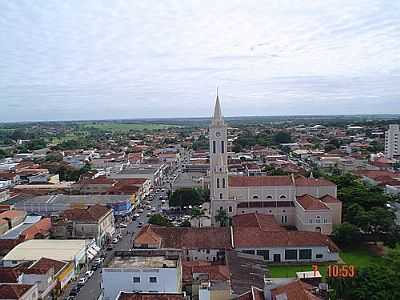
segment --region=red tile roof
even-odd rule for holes
[[[227,265],[215,265],[210,262],[202,261],[192,261],[188,262],[184,261],[182,263],[182,270],[183,274],[182,279],[183,281],[188,283],[193,281],[193,274],[207,274],[208,280],[219,281],[226,281],[230,279],[230,274],[229,269]]]
[[[33,287],[33,285],[23,284],[9,284],[5,283],[7,284],[0,284],[0,299],[19,299],[29,290]]]
[[[324,203],[340,203],[341,201],[334,197],[330,195],[326,195],[320,198]]]
[[[278,295],[285,294],[286,294],[288,300],[317,300],[322,299],[312,293],[312,286],[299,280],[296,280],[296,281],[289,283],[271,290],[272,298],[272,300],[276,300]]]
[[[264,231],[286,231],[286,229],[278,224],[274,217],[275,216],[270,215],[255,213],[249,213],[247,214],[237,215],[232,218],[234,228],[235,227],[256,227]]]
[[[54,268],[54,274],[56,274],[67,264],[64,262],[47,258],[43,257],[30,266],[30,267],[23,270],[23,273],[28,274],[44,274],[48,272],[51,268]]]
[[[336,186],[335,183],[331,182],[331,181],[321,178],[307,178],[303,176],[299,175],[295,177],[295,185],[298,186]]]
[[[304,195],[296,197],[296,201],[306,210],[327,210],[329,209],[324,202],[319,199],[307,194]]]
[[[43,218],[38,222],[34,224],[30,227],[23,231],[21,235],[25,236],[25,240],[32,239],[33,239],[39,235],[39,234],[43,235],[47,235],[49,232],[52,226],[51,219],[49,218]]]
[[[185,298],[183,294],[173,293],[175,294],[153,293],[131,293],[121,292],[121,293],[117,299],[118,300],[184,300]]]
[[[70,220],[79,221],[97,222],[103,217],[111,211],[111,209],[105,206],[98,204],[89,207],[84,209],[80,208],[75,208],[66,210],[63,212],[63,216]]]
[[[19,281],[17,280],[21,272],[19,272],[16,268],[10,267],[0,267],[0,283],[16,283]]]
[[[161,248],[188,249],[229,249],[231,248],[229,228],[213,227],[195,228],[173,227],[163,227],[149,224],[143,227],[135,238],[135,246],[145,239],[141,236],[145,233],[146,240],[150,241],[153,240],[157,241],[161,239]]]
[[[6,218],[11,219],[23,217],[26,215],[26,212],[21,210],[10,210],[0,213],[0,219],[4,219]]]
[[[277,247],[292,247],[299,246],[303,247],[310,246],[327,246],[331,251],[335,252],[339,251],[338,247],[326,236],[318,232],[294,231],[273,231],[273,232],[258,230],[253,227],[236,227],[234,230],[234,248],[248,248]]]
[[[293,184],[290,176],[229,176],[229,186],[234,187],[239,187],[260,186],[290,186]]]

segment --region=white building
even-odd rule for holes
[[[104,296],[104,300],[114,300],[120,292],[138,292],[161,293],[181,293],[182,271],[181,261],[177,251],[151,250],[134,250],[132,251],[116,251],[115,255],[109,264],[103,267],[102,276],[102,284]]]
[[[390,124],[389,127],[388,131],[385,132],[385,154],[386,158],[392,159],[398,157],[396,156],[400,156],[400,132],[399,125],[397,124]]]
[[[271,214],[282,225],[296,226],[299,230],[308,231],[317,231],[327,235],[331,233],[333,225],[341,223],[342,204],[337,198],[337,188],[335,184],[325,179],[306,178],[302,176],[236,176],[228,175],[227,152],[227,128],[222,116],[219,98],[217,97],[212,121],[209,128],[210,150],[210,191],[212,223],[217,223],[215,218],[221,210],[225,210],[229,217],[242,214],[253,213]]]

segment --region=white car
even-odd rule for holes
[[[78,285],[82,286],[87,282],[87,278],[85,277],[81,277],[78,281],[77,285],[78,283]]]
[[[112,241],[113,244],[117,244],[118,242],[118,238],[114,238]]]
[[[103,262],[104,260],[104,258],[100,257],[99,257],[95,259],[94,262],[99,264]]]
[[[135,217],[137,218],[141,216],[140,215],[139,213],[135,213],[134,216]]]
[[[127,224],[121,223],[119,225],[120,228],[127,228]]]
[[[95,271],[90,270],[86,272],[85,275],[87,278],[91,278],[93,276],[94,272]]]

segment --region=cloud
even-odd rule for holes
[[[240,115],[315,113],[342,113],[399,112],[400,85],[400,1],[350,1],[338,0],[316,1],[311,0],[297,1],[282,0],[268,1],[155,1],[101,1],[33,2],[27,1],[4,1],[0,3],[0,104],[8,104],[7,111],[0,111],[0,121],[44,119],[192,116],[209,116],[216,86],[220,86],[225,114]]]

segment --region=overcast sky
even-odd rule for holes
[[[88,0],[30,1],[0,1],[0,121],[91,119],[108,118],[179,117],[207,116],[211,114],[217,85],[220,92],[223,113],[228,116],[251,115],[400,113],[400,1],[306,0],[214,1],[151,0],[111,1]]]

